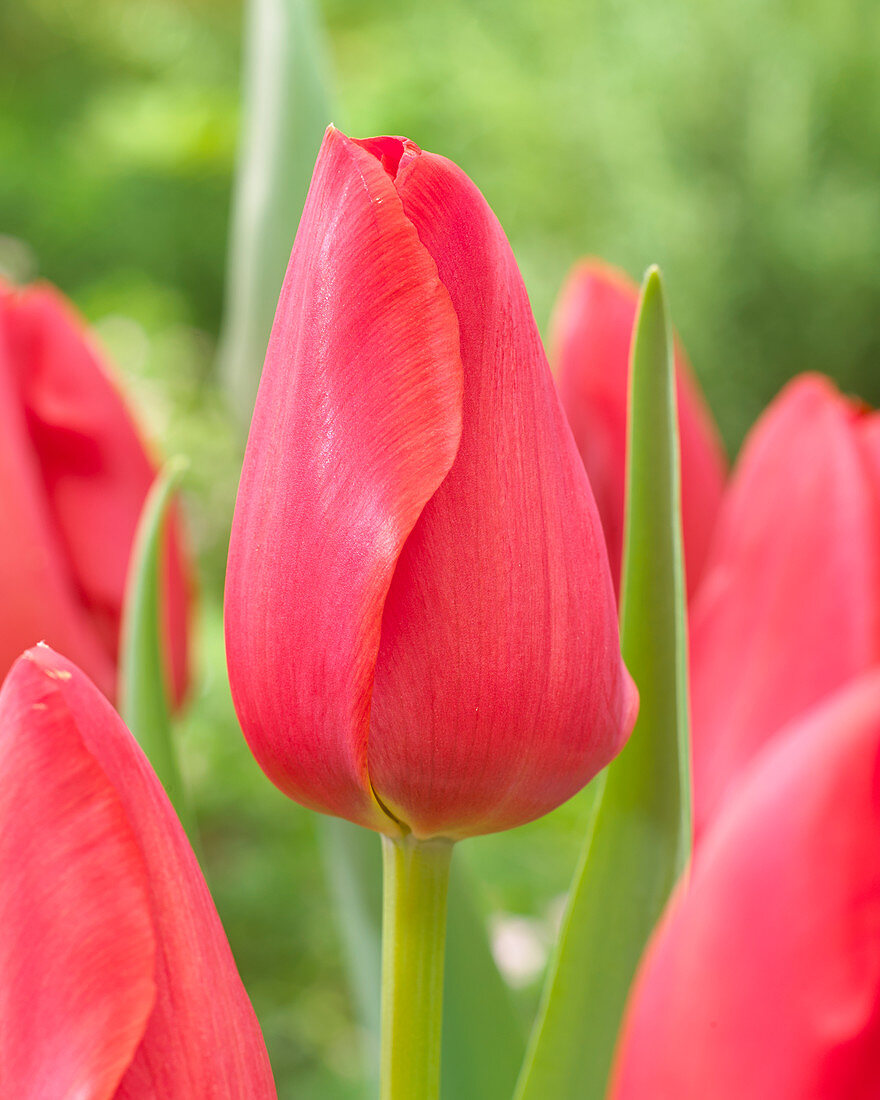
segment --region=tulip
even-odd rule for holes
[[[711,824],[696,855],[690,884],[681,884],[647,952],[633,990],[620,1043],[610,1100],[798,1100],[873,1100],[880,1092],[880,675],[874,669],[795,721],[758,756]]]
[[[121,397],[69,304],[51,286],[39,285],[20,291],[0,282],[0,511],[4,518],[4,537],[0,542],[0,676],[24,648],[44,638],[77,661],[110,699],[115,696],[121,619],[127,568],[139,514],[157,470]],[[189,578],[176,521],[171,522],[165,551],[163,612],[172,694],[178,703],[184,694],[187,676],[186,640]]]
[[[720,514],[702,585],[691,614],[691,687],[696,830],[700,835],[752,757],[783,725],[880,660],[880,469],[871,463],[867,434],[873,422],[861,406],[840,396],[827,379],[807,374],[790,383],[762,416],[745,443]]]
[[[198,864],[164,791],[137,744],[100,691],[77,667],[44,645],[26,652],[14,665],[0,691],[0,877],[0,1077],[4,1097],[32,1100],[123,1097],[127,1100],[259,1100],[276,1096],[265,1046]]]
[[[551,325],[551,354],[561,399],[593,488],[606,537],[615,585],[619,589],[623,541],[627,415],[627,387],[630,346],[638,299],[638,288],[625,274],[596,260],[588,260],[575,265],[561,292]],[[682,521],[688,595],[692,595],[699,584],[726,477],[726,462],[715,422],[680,347],[675,350],[682,489]]]
[[[601,527],[587,479],[558,400],[518,269],[503,231],[479,191],[456,165],[399,137],[353,141],[331,126],[321,149],[280,297],[246,453],[232,531],[226,591],[227,655],[234,702],[248,742],[267,775],[294,800],[389,834],[452,838],[508,828],[538,817],[571,796],[618,753],[634,721],[635,693],[620,657],[613,587]]]

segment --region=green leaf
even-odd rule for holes
[[[621,641],[625,661],[640,691],[640,714],[629,744],[604,773],[602,791],[570,893],[568,907],[516,1094],[517,1100],[600,1100],[604,1096],[623,1008],[640,956],[673,886],[689,859],[691,831],[688,720],[686,614],[681,529],[679,453],[672,334],[660,272],[652,267],[643,283],[631,354],[626,525],[622,584]]]
[[[498,971],[490,951],[485,919],[477,902],[478,892],[468,868],[462,844],[454,857],[449,891],[443,1020],[441,1095],[445,1100],[458,1100],[466,1096],[478,1096],[483,1100],[509,1100],[525,1046],[524,1035],[509,991]],[[362,1024],[368,1036],[370,1074],[375,1095],[378,1080],[382,878],[381,850],[378,835],[344,821],[321,817],[320,828],[329,881],[345,947],[350,979]]]
[[[313,6],[308,0],[250,0],[247,10],[242,126],[232,213],[220,369],[228,394],[245,428],[250,420],[278,297],[323,133],[332,119],[323,40]]]
[[[160,600],[160,566],[163,529],[173,492],[188,463],[179,457],[168,462],[157,477],[146,498],[136,532],[128,574],[124,604],[120,664],[120,714],[140,744],[167,793],[192,842],[195,838],[192,818],[181,777],[172,733],[166,658],[161,631]]]

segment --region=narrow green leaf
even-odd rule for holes
[[[120,713],[146,754],[192,841],[195,837],[191,815],[180,773],[172,731],[165,656],[160,623],[160,580],[162,533],[173,492],[188,463],[179,457],[168,462],[157,477],[144,503],[133,546],[125,593],[120,664]]]
[[[232,404],[246,429],[250,421],[276,304],[322,136],[332,118],[324,45],[316,15],[309,0],[250,0],[247,9],[242,126],[233,202],[223,329],[220,353],[220,371]]]
[[[691,838],[685,595],[681,534],[679,451],[671,329],[660,272],[654,267],[646,274],[635,328],[630,369],[627,497],[620,640],[626,663],[640,690],[640,715],[628,746],[605,772],[602,791],[571,890],[566,915],[517,1090],[517,1100],[600,1100],[604,1095],[623,1008],[642,950],[676,880],[687,864]]]
[[[490,952],[485,920],[477,901],[478,892],[467,865],[465,846],[461,844],[453,862],[449,892],[443,1021],[441,1096],[446,1100],[458,1100],[465,1096],[478,1096],[483,1100],[509,1100],[526,1043],[510,993],[499,973]],[[328,876],[345,949],[351,983],[361,1021],[368,1038],[370,1075],[375,1095],[379,1065],[379,993],[380,989],[382,869],[380,843],[376,834],[339,819],[320,818],[320,829]]]

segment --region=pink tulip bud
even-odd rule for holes
[[[136,526],[157,467],[148,454],[130,414],[69,304],[47,284],[18,291],[0,281],[0,512],[5,523],[0,544],[0,677],[23,649],[43,639],[73,657],[112,700],[115,695],[121,618],[127,572]],[[180,702],[187,681],[187,621],[190,583],[176,520],[171,522],[165,552],[163,612],[173,695]]]
[[[880,1094],[880,706],[880,673],[873,670],[797,720],[757,755],[708,828],[695,859],[690,884],[681,884],[646,954],[627,1011],[610,1100],[872,1100]]]
[[[71,1097],[182,1100],[268,1100],[276,1095],[263,1040],[198,864],[164,791],[137,744],[105,698],[78,668],[44,645],[18,659],[0,691],[0,878],[0,1080],[4,1097],[38,1100]]]
[[[623,538],[629,353],[638,299],[638,289],[625,274],[596,260],[587,260],[574,267],[561,292],[552,323],[551,354],[562,401],[594,491],[608,545],[615,586],[619,588]],[[677,393],[681,459],[683,535],[688,593],[692,594],[699,583],[726,476],[726,464],[716,426],[680,347],[676,351]]]
[[[701,587],[691,613],[691,689],[696,829],[699,835],[736,784],[740,771],[784,724],[880,660],[880,463],[872,459],[867,434],[873,421],[862,407],[839,395],[827,379],[807,374],[790,383],[761,417],[744,445],[722,507]]]
[[[353,141],[332,127],[325,137],[281,293],[246,453],[232,533],[226,591],[226,650],[235,705],[249,744],[269,777],[296,801],[379,830],[456,838],[515,826],[547,812],[576,792],[620,750],[634,721],[636,697],[620,656],[613,588],[600,523],[587,479],[559,403],[518,269],[503,231],[479,191],[457,166],[398,137]]]

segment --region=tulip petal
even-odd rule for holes
[[[786,722],[877,661],[880,651],[880,521],[876,481],[858,430],[861,414],[820,376],[805,375],[789,385],[762,417],[745,446],[720,514],[709,562],[691,617],[691,684],[696,828],[700,833],[751,756]]]
[[[231,686],[242,728],[259,763],[281,789],[304,804],[388,832],[398,826],[375,804],[367,771],[367,741],[374,664],[379,641],[383,603],[400,550],[424,506],[452,465],[461,432],[462,371],[455,313],[432,260],[405,214],[391,178],[369,152],[331,128],[325,137],[284,282],[248,443],[231,538],[226,595],[226,637]]]
[[[49,286],[35,286],[16,293],[0,288],[10,347],[10,360],[42,486],[75,596],[97,633],[108,660],[116,665],[124,588],[133,538],[143,503],[156,472],[130,415],[79,321],[63,298]],[[178,522],[172,519],[166,538],[163,606],[173,698],[179,702],[185,692],[187,656],[186,632],[190,582],[185,567]],[[40,639],[46,630],[33,637],[18,638],[17,650]],[[112,699],[113,693],[102,679],[101,686]],[[51,639],[63,649],[64,640]]]
[[[46,646],[29,651],[10,676],[22,684],[22,691],[45,692],[49,684],[75,722],[84,745],[113,786],[146,868],[150,913],[156,941],[155,1002],[141,1042],[115,1096],[123,1100],[143,1100],[160,1096],[165,1100],[259,1100],[276,1096],[261,1031],[238,975],[223,929],[189,843],[161,786],[138,745],[107,701],[78,669]],[[104,929],[109,936],[116,932],[109,920]]]
[[[869,412],[856,421],[856,427],[859,439],[867,457],[868,464],[876,492],[880,495],[880,412]]]
[[[386,599],[376,674],[369,746],[369,772],[380,799],[418,835],[461,836],[511,827],[541,815],[571,796],[618,752],[635,716],[634,692],[620,658],[615,604],[602,529],[583,467],[557,397],[522,281],[505,235],[476,186],[448,159],[386,142],[373,148],[394,178],[405,211],[434,260],[457,313],[465,378],[462,439],[452,468],[423,511],[403,549]]]
[[[742,1100],[803,1100],[873,1100],[880,1092],[880,673],[871,672],[790,725],[754,761],[709,828],[697,855],[689,886],[680,888],[648,951],[634,989],[618,1055],[613,1100]]]
[[[57,689],[57,680],[21,661],[0,692],[0,862],[0,1074],[3,1095],[24,1100],[56,1100],[61,1097],[103,1098],[112,1096],[140,1042],[157,993],[153,979],[156,945],[152,927],[145,863],[116,791],[85,745],[73,717]]]
[[[2,603],[2,629],[0,633],[0,675],[4,674],[25,646],[47,639],[76,658],[88,670],[105,694],[112,695],[115,687],[115,664],[91,618],[86,614],[44,491],[41,473],[30,439],[13,369],[8,335],[2,322],[4,300],[0,286],[0,513],[4,518],[4,529],[0,544],[0,599]]]
[[[608,544],[615,589],[619,590],[623,537],[628,365],[639,290],[625,274],[601,262],[590,260],[577,264],[564,285],[552,321],[551,356],[565,410],[594,491]],[[726,463],[717,428],[680,345],[675,348],[682,487],[682,520],[688,594],[693,595],[700,581],[726,477]]]

